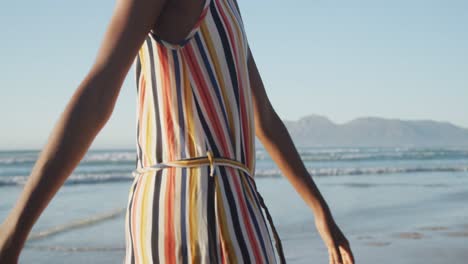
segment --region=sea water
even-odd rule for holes
[[[401,255],[399,263],[443,263],[452,257],[455,262],[466,248],[468,218],[468,150],[453,148],[298,148],[301,158],[328,204],[337,223],[350,241],[358,263],[392,263],[392,256]],[[131,172],[135,166],[136,153],[131,150],[90,150],[47,207],[34,226],[30,235],[37,237],[27,242],[21,254],[19,263],[122,263],[125,253],[124,218],[129,189],[132,182]],[[258,187],[269,209],[282,241],[288,263],[328,263],[328,251],[315,227],[313,212],[306,205],[264,149],[257,149],[255,175]],[[29,151],[0,151],[0,222],[4,219],[18,197],[39,153],[33,150]],[[445,249],[442,253],[432,257],[430,262],[418,256],[418,252],[423,255],[430,251]],[[422,231],[438,225],[441,231]],[[412,239],[405,239],[404,234],[413,235]]]

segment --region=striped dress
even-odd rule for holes
[[[240,13],[234,0],[205,0],[204,8],[196,24],[182,42],[175,44],[164,41],[153,32],[149,32],[135,60],[137,92],[137,107],[136,168],[142,168],[167,161],[203,156],[210,150],[215,156],[226,157],[242,162],[251,171],[255,171],[255,132],[253,110],[247,63],[248,55],[248,45]],[[254,181],[244,171],[228,166],[215,166],[215,177],[209,177],[209,166],[187,168],[168,168],[143,173],[135,177],[129,191],[125,223],[126,252],[124,263],[277,263],[275,252],[269,231],[260,204]]]

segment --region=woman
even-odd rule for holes
[[[257,191],[254,178],[255,160],[254,135],[259,138],[273,159],[313,212],[316,227],[328,249],[330,263],[355,263],[349,243],[336,224],[328,207],[301,160],[284,125],[275,112],[269,101],[248,44],[238,6],[235,0],[119,0],[117,4],[92,68],[76,90],[41,153],[19,199],[0,228],[0,263],[17,263],[22,248],[33,225],[52,198],[83,157],[96,136],[110,118],[123,81],[132,63],[136,62],[137,92],[137,157],[133,183],[130,189],[125,222],[126,253],[124,263],[276,263],[275,252],[262,211],[264,209],[275,237],[276,252],[281,262],[285,262],[280,241],[263,200]]]

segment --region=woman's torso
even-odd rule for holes
[[[207,150],[211,150],[215,156],[221,156],[237,160],[243,163],[253,172],[255,167],[255,133],[252,101],[247,64],[248,44],[241,17],[235,2],[231,0],[204,0],[203,7],[198,7],[196,19],[188,19],[173,26],[175,31],[169,32],[171,22],[178,18],[166,13],[159,18],[160,27],[149,33],[136,58],[137,106],[137,139],[137,168],[148,166],[156,163],[205,155]],[[168,39],[181,40],[176,44]]]

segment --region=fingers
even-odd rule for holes
[[[330,264],[344,264],[343,259],[340,253],[340,251],[338,246],[333,246],[329,248],[329,254]]]
[[[349,244],[345,244],[335,247],[329,247],[329,264],[354,264],[355,260],[351,250],[349,246]]]
[[[329,264],[336,264],[335,257],[333,253],[332,255],[332,250],[330,250],[328,251],[329,255]]]
[[[340,238],[338,243],[339,245],[339,250],[340,254],[342,257],[343,264],[354,264],[355,262],[354,257],[351,250],[349,242],[342,232],[338,228],[338,230],[340,234]]]
[[[317,225],[318,230],[327,245],[329,256],[329,264],[354,264],[355,262],[354,257],[351,251],[350,246],[348,241],[337,225],[334,224],[327,229],[320,225]]]
[[[339,248],[344,261],[344,264],[354,264],[355,262],[354,257],[351,250],[349,246],[349,244],[345,244]]]
[[[340,247],[340,254],[341,254],[344,261],[344,264],[353,264],[353,263],[346,249]]]

